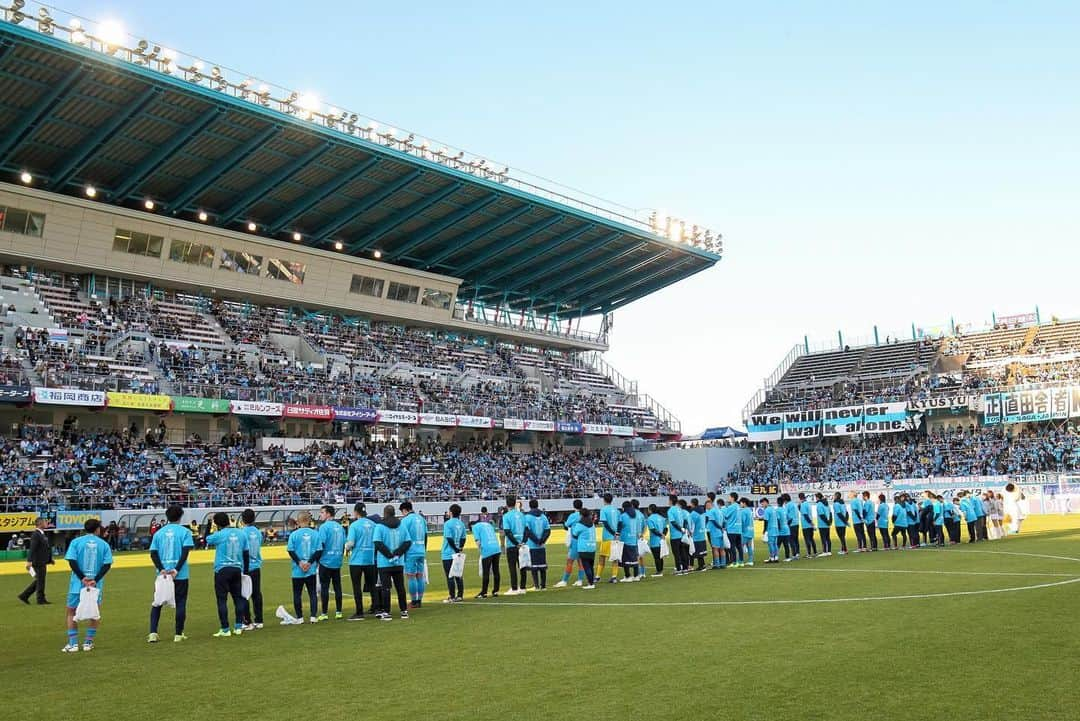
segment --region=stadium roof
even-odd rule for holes
[[[92,186],[99,201],[137,209],[152,201],[154,211],[370,258],[377,252],[385,262],[462,278],[459,299],[565,317],[610,311],[716,264],[720,250],[661,237],[649,223],[595,201],[584,202],[517,179],[513,173],[492,168],[368,125],[358,126],[356,114],[313,111],[305,98],[226,78],[223,70],[188,60],[146,42],[95,36],[77,23],[5,8],[0,25],[0,173],[30,174],[33,186],[80,197]]]

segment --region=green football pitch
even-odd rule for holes
[[[59,563],[49,579],[52,607],[22,606],[15,597],[28,578],[8,567],[0,582],[0,704],[7,718],[74,719],[247,717],[266,720],[331,716],[344,718],[535,719],[836,719],[1077,719],[1080,646],[1080,518],[1032,517],[1020,537],[943,549],[850,555],[762,567],[762,543],[758,541],[758,566],[598,587],[591,591],[569,588],[478,602],[475,551],[469,556],[465,604],[444,605],[445,589],[437,553],[429,554],[433,578],[425,604],[406,621],[325,622],[314,626],[280,627],[272,612],[280,604],[291,606],[288,563],[270,560],[263,571],[267,626],[238,638],[210,638],[217,626],[210,565],[193,564],[186,643],[172,643],[172,610],[165,610],[160,644],[145,643],[153,571],[133,566],[141,557],[121,556],[107,579],[98,644],[94,652],[64,655],[63,601],[67,578]],[[549,553],[560,565],[562,546],[554,544]],[[557,564],[548,585],[559,579]]]

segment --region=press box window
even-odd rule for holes
[[[135,231],[116,229],[114,237],[113,250],[117,252],[123,252],[150,257],[160,257],[164,241],[163,237]]]
[[[447,292],[438,290],[425,288],[421,304],[425,306],[443,309],[449,309],[451,300],[451,294]]]
[[[258,275],[263,261],[262,256],[249,254],[244,251],[224,249],[221,251],[220,268],[239,273]]]
[[[350,293],[365,295],[380,298],[383,296],[384,284],[384,280],[360,275],[353,275],[350,287]]]
[[[0,206],[0,230],[13,233],[37,237],[42,237],[45,215],[15,208]]]
[[[206,245],[177,240],[172,240],[170,246],[169,259],[175,262],[212,267],[214,258],[214,247]]]
[[[269,259],[266,271],[266,276],[274,279],[285,280],[298,285],[303,283],[306,267],[303,263],[289,261],[277,259]]]
[[[419,287],[394,282],[390,282],[388,288],[387,299],[396,301],[415,304],[418,300],[419,296]]]

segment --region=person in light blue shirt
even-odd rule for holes
[[[498,536],[493,525],[485,519],[472,523],[471,530],[479,550],[481,561],[482,589],[476,598],[483,599],[488,597],[489,582],[493,581],[492,597],[497,597],[500,589],[500,579],[499,558],[501,551]],[[481,507],[481,518],[487,518],[488,511],[487,507]]]
[[[174,642],[180,642],[188,639],[184,634],[186,618],[186,605],[189,589],[189,573],[188,556],[194,545],[194,540],[190,529],[180,524],[183,514],[183,508],[177,505],[172,505],[165,510],[167,524],[163,526],[153,535],[150,546],[150,556],[158,575],[171,577],[174,588],[175,612],[175,627]],[[158,640],[158,628],[163,607],[151,605],[148,642],[155,644]]]
[[[583,587],[584,591],[595,589],[596,578],[593,572],[593,563],[597,549],[596,530],[593,524],[593,513],[587,509],[583,509],[579,520],[570,531],[574,545],[586,576],[586,583]]]
[[[75,653],[79,651],[79,638],[78,625],[74,618],[80,599],[80,594],[84,588],[98,588],[98,600],[99,606],[103,599],[101,592],[104,577],[109,571],[113,562],[112,550],[102,537],[104,530],[99,519],[91,518],[84,523],[84,533],[70,543],[64,557],[72,570],[66,602],[67,642],[62,650],[66,653]],[[100,619],[89,619],[87,623],[87,630],[82,649],[85,653],[94,650],[97,632],[100,624]]]
[[[740,499],[739,518],[741,528],[741,540],[745,554],[745,565],[751,568],[754,564],[754,511],[751,499],[744,497]]]
[[[798,494],[799,502],[799,517],[800,529],[802,533],[805,550],[808,558],[815,558],[818,554],[818,549],[814,533],[813,512],[812,505],[803,492]]]
[[[959,507],[959,498],[953,497],[950,501],[944,504],[943,513],[947,530],[949,535],[949,542],[951,546],[959,543],[961,534],[961,517]]]
[[[654,563],[654,577],[662,577],[663,573],[664,561],[662,554],[662,548],[668,528],[667,518],[661,514],[655,504],[650,504],[648,511],[647,526],[649,534],[649,544]]]
[[[248,545],[249,561],[248,575],[251,581],[252,591],[248,603],[248,615],[245,619],[245,630],[263,629],[263,597],[261,589],[261,574],[262,562],[261,549],[263,538],[263,532],[257,527],[254,509],[247,508],[241,514],[242,528]]]
[[[772,506],[767,498],[762,498],[760,502],[763,515],[763,523],[769,555],[765,563],[770,564],[779,562],[779,532],[778,509]]]
[[[787,504],[787,494],[782,494],[776,498],[776,508],[778,545],[783,547],[785,555],[785,562],[793,561],[794,556],[790,540],[790,528],[788,523]]]
[[[379,609],[375,615],[382,621],[389,621],[393,618],[390,613],[391,591],[392,586],[396,591],[401,620],[409,619],[404,576],[404,563],[412,544],[412,536],[396,516],[393,505],[386,505],[384,509],[382,521],[376,528],[374,538],[377,565],[379,570],[379,587],[381,591]]]
[[[422,514],[415,512],[411,501],[404,501],[398,506],[402,515],[401,523],[409,535],[410,541],[409,551],[404,559],[404,574],[411,602],[410,608],[421,608],[426,586],[424,578],[425,573],[428,526]]]
[[[318,568],[318,575],[321,592],[320,596],[321,610],[318,621],[328,621],[329,590],[333,587],[336,611],[335,618],[343,619],[342,602],[341,567],[344,560],[346,533],[341,524],[334,519],[336,510],[333,506],[325,505],[320,508],[320,525],[317,532],[321,551]]]
[[[876,529],[877,516],[876,507],[868,491],[862,491],[863,516],[867,538],[867,544],[863,548],[865,552],[868,546],[871,551],[878,551],[878,543]]]
[[[503,515],[501,523],[506,549],[506,557],[510,578],[511,590],[505,595],[517,595],[525,592],[524,585],[524,573],[521,574],[521,587],[519,591],[519,547],[524,545],[524,532],[525,528],[524,515],[520,509],[516,496],[510,494],[506,500],[507,511]]]
[[[800,521],[799,504],[792,499],[788,493],[783,494],[785,501],[785,509],[787,513],[787,517],[789,536],[789,545],[793,554],[792,558],[798,560],[800,553]]]
[[[214,581],[220,627],[214,637],[227,637],[241,634],[243,629],[243,620],[248,614],[247,601],[242,594],[242,576],[248,573],[250,557],[244,532],[232,526],[228,514],[219,511],[213,515],[214,523],[219,530],[206,538],[206,545],[215,549],[214,566]],[[232,597],[235,613],[235,628],[230,632],[228,608],[228,596]]]
[[[546,545],[551,533],[550,521],[540,509],[538,499],[530,499],[529,504],[529,512],[524,515],[524,541],[530,552],[530,569],[535,590],[546,590],[547,571]],[[525,587],[525,573],[522,569],[521,588]]]
[[[724,545],[724,525],[723,512],[724,502],[722,497],[708,500],[706,506],[705,521],[709,537],[712,559],[711,567],[715,569],[721,569],[726,567],[726,551]]]
[[[905,539],[907,534],[908,518],[907,512],[901,496],[894,496],[891,517],[893,525],[892,536],[893,549],[900,549],[905,543]]]
[[[908,534],[909,546],[914,549],[919,547],[919,511],[918,506],[914,498],[905,495],[904,506],[908,516]]]
[[[700,505],[697,498],[692,498],[690,502],[690,517],[693,530],[694,549],[693,558],[696,562],[696,570],[701,571],[705,570],[704,560],[707,553],[707,540],[708,532],[705,514],[706,508]]]
[[[879,494],[878,499],[878,504],[876,510],[876,527],[881,537],[883,550],[890,550],[889,522],[890,518],[890,510],[884,494]]]
[[[311,614],[310,623],[318,623],[317,610],[316,577],[322,550],[317,532],[311,528],[312,519],[309,512],[303,510],[293,519],[289,519],[286,526],[290,529],[286,549],[292,563],[291,570],[294,610],[297,625],[303,622],[303,592],[307,592]]]
[[[742,568],[745,556],[745,552],[742,537],[742,523],[739,512],[740,506],[738,493],[732,491],[729,495],[729,501],[723,510],[724,523],[730,546],[727,550],[727,563],[730,568]]]
[[[821,556],[831,556],[831,528],[833,517],[832,512],[822,493],[818,492],[815,497],[816,501],[815,507],[817,516],[817,527],[822,546]]]
[[[669,535],[671,542],[671,552],[674,557],[675,575],[682,575],[689,566],[689,557],[686,551],[686,545],[682,542],[682,538],[687,529],[679,504],[679,498],[675,495],[670,495],[667,516]]]
[[[582,586],[584,582],[584,572],[581,566],[569,531],[581,518],[580,512],[583,507],[582,499],[574,499],[573,504],[574,509],[566,519],[563,524],[566,534],[567,556],[563,577],[554,587],[559,588],[567,586],[576,561],[578,566],[578,577],[573,586]]]
[[[988,539],[986,523],[987,511],[982,495],[977,493],[972,495],[971,499],[972,507],[977,517],[976,528],[978,540],[983,541]]]
[[[621,562],[625,581],[633,581],[642,579],[639,571],[638,542],[645,533],[645,518],[628,500],[623,504],[618,523],[619,539],[623,544],[623,551]]]
[[[865,532],[866,522],[864,506],[863,502],[856,492],[851,498],[849,505],[850,509],[852,529],[855,535],[857,544],[856,553],[860,553],[867,550],[867,542]]]
[[[851,515],[842,495],[840,492],[836,492],[833,499],[832,512],[834,525],[841,548],[838,555],[847,555],[846,537],[847,529],[851,522]]]
[[[613,505],[613,495],[606,492],[603,496],[603,505],[600,510],[599,518],[601,529],[601,543],[598,555],[598,562],[596,567],[595,578],[602,581],[606,564],[611,562],[611,573],[609,581],[613,583],[617,581],[618,565],[620,559],[611,558],[611,541],[616,539],[618,531],[618,520],[620,513],[619,509]]]
[[[932,543],[942,548],[945,544],[944,533],[944,505],[943,498],[938,495],[934,495],[931,504],[932,536]]]
[[[969,538],[968,542],[973,543],[979,540],[977,527],[978,523],[978,514],[972,501],[972,497],[965,492],[960,501],[960,510],[963,515],[967,528]]]
[[[449,517],[445,522],[443,528],[443,538],[441,550],[441,558],[448,589],[448,596],[444,603],[455,603],[463,601],[463,580],[461,576],[451,577],[453,561],[455,555],[464,553],[467,532],[464,524],[461,520],[461,506],[455,503],[449,507]]]
[[[355,612],[349,617],[348,621],[359,621],[364,619],[363,592],[368,591],[373,614],[377,599],[377,575],[373,535],[377,524],[367,516],[365,503],[359,502],[354,505],[353,520],[348,527],[346,547],[349,553],[349,569],[355,608]]]

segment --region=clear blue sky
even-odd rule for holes
[[[910,333],[910,325],[982,320],[1039,306],[1045,315],[1080,316],[1075,274],[1080,254],[1080,3],[1073,2],[568,2],[375,2],[314,3],[187,0],[183,3],[66,0],[66,8],[95,19],[118,19],[132,32],[260,78],[635,207],[657,207],[724,232],[726,256],[716,268],[618,312],[609,360],[682,418],[687,433],[711,424],[737,423],[742,405],[802,335],[833,339],[838,328],[855,335]]]

